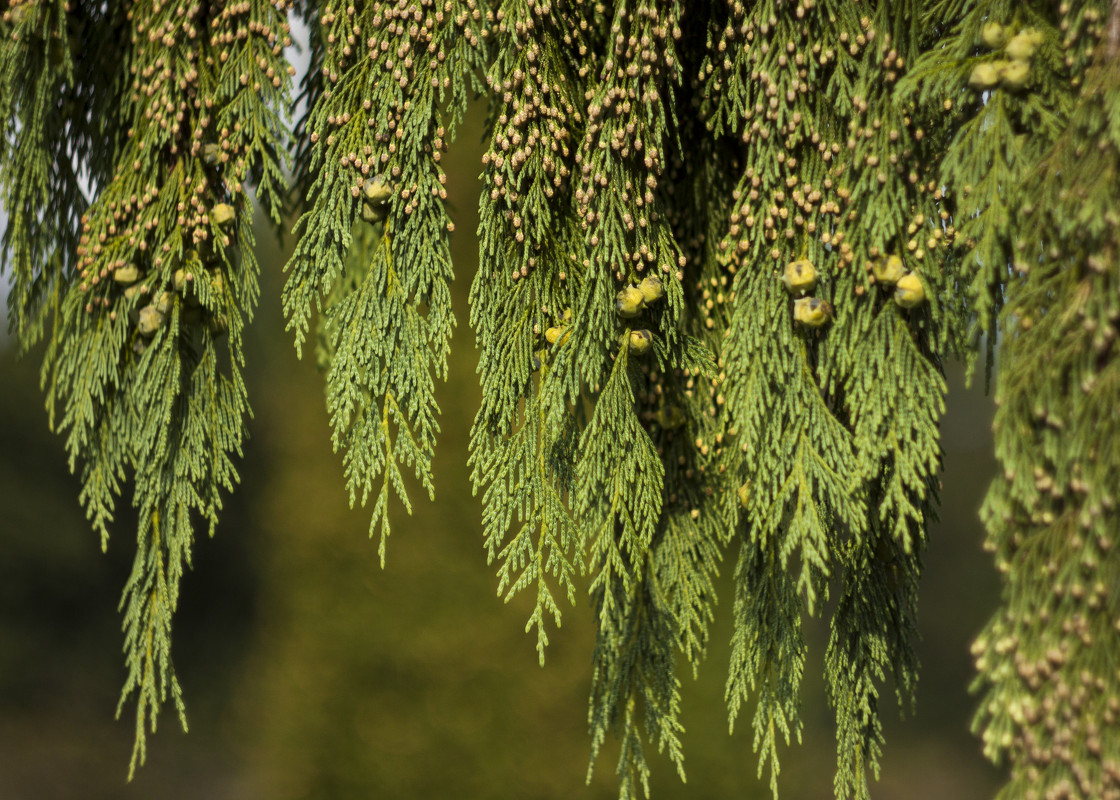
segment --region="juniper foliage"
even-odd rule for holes
[[[8,224],[3,269],[12,275],[11,322],[25,349],[45,337],[43,388],[83,484],[82,502],[104,545],[122,492],[140,509],[135,567],[123,595],[128,676],[121,702],[137,694],[135,766],[169,696],[186,722],[170,656],[171,623],[196,524],[216,527],[223,489],[232,490],[249,406],[241,376],[242,338],[258,297],[248,186],[279,225],[282,208],[300,214],[282,302],[299,351],[312,342],[352,505],[374,496],[370,523],[384,565],[393,495],[409,510],[406,469],[434,496],[431,463],[439,427],[435,382],[445,376],[452,328],[450,222],[442,161],[473,95],[489,102],[471,313],[484,396],[471,433],[470,465],[499,596],[532,593],[529,621],[542,665],[563,605],[587,590],[597,625],[589,708],[592,766],[609,734],[618,738],[620,798],[650,794],[648,747],[667,753],[683,780],[680,673],[705,661],[723,558],[734,556],[732,653],[725,692],[731,726],[749,709],[759,767],[777,796],[781,750],[801,735],[800,691],[806,664],[804,614],[830,617],[824,679],[837,724],[836,798],[868,798],[884,745],[878,700],[889,683],[904,710],[913,706],[918,577],[937,498],[945,359],[999,355],[997,453],[1005,467],[983,509],[1007,596],[977,647],[985,752],[1013,763],[1004,796],[1120,797],[1114,672],[1116,454],[1107,446],[1120,393],[1116,369],[1120,7],[1103,2],[741,0],[415,0],[238,2],[26,0],[4,11],[0,57],[1,165]],[[288,14],[308,23],[310,68],[298,97],[306,111],[289,132]],[[293,151],[292,192],[285,197],[283,166]]]
[[[990,488],[981,513],[988,530],[987,545],[1003,578],[1003,603],[973,646],[982,698],[974,723],[989,758],[1010,763],[1010,777],[999,798],[1120,798],[1120,739],[1115,732],[1120,688],[1114,667],[1119,600],[1116,592],[1117,492],[1115,433],[1120,386],[1115,343],[1120,321],[1117,238],[1120,95],[1120,4],[1103,2],[1048,4],[946,3],[934,9],[945,28],[944,47],[927,53],[914,69],[913,84],[928,101],[940,95],[956,105],[955,119],[944,120],[942,136],[951,142],[940,165],[941,181],[955,196],[963,270],[977,323],[1002,335],[996,384],[995,451],[1003,469]],[[977,89],[984,64],[1007,64],[1010,58],[1030,65],[1024,82],[1002,80],[983,95],[952,90],[966,74]],[[1006,287],[993,295],[984,286]]]
[[[156,0],[131,4],[32,2],[14,5],[5,12],[2,103],[5,109],[4,184],[10,223],[6,234],[15,286],[11,301],[13,324],[26,348],[51,326],[41,374],[53,423],[65,434],[70,467],[82,477],[81,501],[105,548],[119,495],[129,490],[140,519],[133,567],[122,598],[127,676],[118,713],[135,694],[136,738],[129,773],[145,759],[145,731],[155,729],[159,709],[170,697],[185,728],[184,706],[170,655],[171,629],[183,568],[189,567],[195,528],[201,523],[213,534],[222,504],[221,490],[232,490],[249,408],[242,376],[242,335],[257,300],[257,265],[253,255],[252,210],[245,187],[251,180],[263,205],[275,209],[289,136],[279,111],[287,103],[287,9],[282,3],[246,2],[220,7]],[[81,187],[84,176],[94,191],[88,205]]]

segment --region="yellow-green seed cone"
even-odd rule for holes
[[[551,345],[555,345],[558,341],[562,345],[566,342],[572,332],[567,327],[555,326],[547,329],[545,333],[545,340]]]
[[[781,279],[787,290],[794,294],[801,294],[812,290],[817,282],[817,271],[810,259],[798,259],[788,263]]]
[[[660,278],[656,276],[648,276],[639,283],[638,288],[642,295],[646,305],[650,305],[660,299],[664,294],[664,290],[662,282]]]
[[[1042,36],[1039,31],[1032,29],[1024,29],[1008,41],[1004,51],[1010,59],[1027,60],[1031,59],[1042,42]]]
[[[211,332],[216,336],[220,336],[228,333],[229,329],[228,317],[224,314],[217,314],[209,316],[208,325]]]
[[[897,304],[904,308],[913,308],[925,301],[926,297],[924,286],[916,273],[910,272],[897,282],[894,299]]]
[[[372,205],[367,202],[363,202],[361,210],[361,219],[366,222],[373,224],[381,223],[386,218],[387,214],[386,208],[382,205]]]
[[[905,274],[905,270],[902,260],[899,256],[893,254],[879,259],[872,264],[872,268],[873,274],[877,282],[881,284],[892,285],[896,284],[901,277]]]
[[[824,300],[814,297],[805,297],[794,300],[794,320],[806,327],[819,328],[831,321],[833,309],[831,304]]]
[[[389,200],[393,193],[392,188],[382,175],[378,175],[365,180],[362,184],[362,191],[366,201],[373,205],[380,205],[385,203]]]
[[[165,291],[160,294],[153,304],[155,308],[160,314],[167,315],[170,313],[174,296],[173,292],[167,292]]]
[[[216,205],[211,209],[210,216],[211,221],[221,227],[227,227],[234,219],[236,215],[233,207],[227,204],[221,203]]]
[[[140,270],[135,265],[127,265],[122,267],[118,267],[112,274],[115,282],[124,286],[130,285],[138,281],[140,277]]]
[[[162,327],[165,321],[165,316],[152,304],[140,309],[137,326],[140,334],[144,336],[152,336]]]
[[[969,78],[969,83],[973,88],[980,89],[986,89],[996,86],[1000,81],[1000,69],[1007,62],[1001,61],[987,62],[977,64],[973,69]]]
[[[629,335],[629,352],[635,355],[641,356],[648,352],[651,346],[652,338],[650,331],[642,329],[632,331]]]
[[[1007,38],[1007,33],[1005,28],[997,22],[989,22],[982,26],[980,33],[980,39],[983,44],[990,49],[997,50],[1005,45]]]
[[[625,318],[631,318],[636,316],[640,313],[644,306],[644,297],[641,291],[637,287],[629,286],[620,291],[617,296],[616,303],[616,310],[619,316]]]
[[[1025,60],[1012,60],[1004,65],[1000,70],[1000,74],[1001,84],[1006,87],[1012,89],[1022,88],[1028,82],[1030,74],[1030,62]]]

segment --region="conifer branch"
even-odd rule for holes
[[[498,593],[506,598],[534,586],[537,599],[525,630],[536,627],[538,656],[543,666],[548,638],[544,625],[548,615],[558,627],[562,616],[547,580],[551,575],[572,604],[576,600],[575,574],[582,569],[583,547],[565,497],[572,487],[570,466],[575,457],[576,406],[561,402],[550,414],[550,401],[556,400],[551,362],[572,338],[572,312],[586,269],[570,194],[575,142],[582,125],[579,60],[588,50],[579,33],[584,11],[577,2],[527,3],[504,2],[496,9],[495,57],[486,82],[499,101],[490,114],[491,143],[484,158],[483,191],[480,202],[480,268],[471,289],[471,322],[476,331],[483,401],[476,417],[471,440],[472,479],[476,492],[485,485],[483,514],[488,561],[500,560]],[[511,524],[517,531],[506,541]]]
[[[503,597],[532,593],[529,621],[541,663],[564,596],[574,604],[586,574],[597,631],[589,709],[592,766],[609,732],[620,738],[619,795],[649,794],[648,743],[657,743],[684,778],[678,656],[696,673],[709,645],[717,573],[727,547],[737,542],[731,660],[725,693],[731,723],[753,701],[754,747],[777,795],[780,747],[801,736],[799,693],[807,656],[801,614],[817,614],[835,592],[824,675],[837,733],[836,798],[866,798],[884,746],[878,698],[889,675],[904,709],[914,704],[917,581],[937,501],[945,359],[1002,347],[996,453],[1005,467],[983,510],[1006,599],[977,645],[986,753],[1013,762],[1004,797],[1120,797],[1120,752],[1108,731],[1120,685],[1102,665],[1114,657],[1116,464],[1107,449],[1120,396],[1117,353],[1120,10],[1109,0],[1009,5],[1000,0],[739,2],[483,0],[304,0],[297,10],[311,26],[311,65],[293,138],[288,131],[287,2],[26,0],[9,4],[0,21],[0,189],[10,219],[0,271],[12,277],[12,324],[24,349],[45,338],[42,381],[93,529],[106,547],[119,496],[130,483],[140,518],[134,564],[122,599],[127,677],[120,708],[137,696],[134,770],[168,698],[187,723],[171,657],[171,625],[198,522],[215,531],[225,491],[233,490],[248,412],[242,340],[259,295],[247,188],[252,186],[275,224],[293,205],[300,214],[282,305],[299,353],[310,337],[351,502],[369,503],[384,565],[392,496],[411,512],[406,471],[433,497],[432,461],[439,425],[434,382],[445,375],[452,330],[450,224],[442,159],[475,93],[490,100],[479,212],[480,265],[469,297],[483,396],[471,434],[471,483],[482,496],[485,547]],[[295,151],[294,195],[284,191],[288,151]]]
[[[80,217],[87,204],[71,159],[89,154],[94,134],[91,119],[80,111],[88,85],[80,69],[91,61],[103,68],[96,45],[91,53],[80,55],[81,39],[95,29],[100,12],[80,4],[74,10],[66,0],[29,0],[9,6],[0,23],[0,147],[0,162],[5,163],[0,190],[8,218],[0,256],[0,277],[11,271],[12,285],[8,300],[10,330],[15,333],[24,353],[43,337],[49,318],[61,299],[64,280],[73,276]]]
[[[359,495],[364,506],[376,480],[382,479],[370,522],[370,536],[380,526],[379,555],[385,563],[390,488],[411,511],[400,469],[409,465],[432,497],[431,462],[438,427],[433,380],[446,375],[446,359],[454,321],[448,289],[452,274],[447,234],[453,229],[444,204],[446,176],[439,163],[454,133],[483,60],[483,14],[475,0],[427,1],[415,6],[380,1],[357,8],[344,2],[325,3],[310,22],[326,31],[313,39],[325,51],[314,57],[324,80],[309,83],[307,118],[301,125],[310,153],[296,185],[310,188],[306,211],[296,225],[297,241],[284,291],[284,308],[299,351],[308,333],[313,304],[320,309],[318,357],[326,372],[326,390],[335,450],[345,450],[346,479],[352,505]]]
[[[1003,603],[973,646],[982,700],[974,724],[991,759],[1010,761],[1010,776],[999,798],[1120,798],[1120,744],[1113,732],[1120,683],[1112,665],[1118,657],[1115,624],[1118,615],[1115,507],[1120,489],[1110,447],[1118,433],[1115,409],[1120,399],[1120,365],[1116,344],[1120,314],[1120,242],[1115,225],[1120,171],[1120,136],[1114,123],[1120,110],[1120,61],[1107,39],[1120,14],[1101,2],[1070,11],[1062,23],[1085,51],[1097,51],[1083,73],[1064,129],[1013,201],[1022,224],[1015,250],[1016,278],[1011,281],[1001,321],[1005,331],[996,390],[995,449],[1003,470],[990,489],[982,512],[1003,584]]]
[[[39,108],[19,131],[17,167],[5,173],[7,181],[26,179],[25,169],[49,152],[62,165],[83,157],[95,197],[76,227],[74,216],[85,207],[74,170],[36,177],[13,197],[23,217],[46,214],[39,241],[27,240],[19,222],[10,231],[20,281],[59,296],[45,308],[55,315],[43,369],[49,409],[58,406],[71,469],[82,476],[81,501],[105,548],[119,493],[129,481],[140,516],[136,559],[122,599],[127,675],[120,706],[136,694],[136,741],[129,773],[145,760],[145,730],[155,730],[159,710],[170,694],[185,728],[184,706],[170,656],[172,622],[184,566],[189,566],[195,514],[215,531],[222,495],[239,479],[232,458],[240,454],[248,405],[242,376],[242,333],[258,295],[246,183],[258,183],[266,205],[274,194],[289,141],[278,112],[286,103],[288,67],[280,55],[287,36],[286,6],[259,2],[219,5],[143,2],[127,9],[79,6],[68,18],[62,5],[28,4],[18,15],[28,30],[5,45],[3,74],[12,76],[12,43],[24,42],[33,61],[43,40],[50,65],[34,83]],[[31,294],[16,299],[25,346],[38,337]],[[80,38],[101,28],[111,32],[105,45],[80,46]],[[40,186],[58,191],[46,205]],[[47,88],[62,99],[41,100]],[[123,26],[128,42],[116,41]],[[43,266],[46,243],[53,251]]]

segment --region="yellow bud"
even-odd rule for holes
[[[642,329],[631,331],[629,335],[629,350],[632,354],[640,356],[645,354],[650,349],[652,338],[650,331]]]
[[[392,187],[388,183],[382,175],[377,175],[362,182],[362,191],[367,202],[374,205],[381,205],[387,202],[393,193]]]
[[[545,338],[551,346],[558,342],[562,345],[567,341],[571,334],[571,330],[566,327],[561,327],[557,326],[548,328],[545,333]]]
[[[978,64],[974,67],[970,75],[969,82],[970,86],[977,89],[983,89],[990,88],[998,84],[1000,79],[1000,67],[1007,62],[997,61],[995,62],[986,62]]]
[[[165,319],[164,314],[159,311],[154,305],[148,305],[140,310],[137,324],[139,333],[144,336],[152,336],[163,326]]]
[[[234,220],[236,215],[233,207],[227,204],[221,203],[216,205],[211,209],[210,218],[212,222],[222,227],[225,227]]]
[[[644,306],[644,296],[638,288],[632,286],[628,286],[620,291],[617,296],[616,305],[616,310],[619,316],[625,318],[631,318],[637,316],[641,311]]]
[[[1000,77],[1002,85],[1009,88],[1015,89],[1023,87],[1029,79],[1030,63],[1025,60],[1013,60],[1005,64],[1000,70]]]
[[[565,308],[562,314],[562,319],[563,323],[569,323],[572,318],[572,310],[569,308]]]
[[[996,50],[1002,47],[1007,40],[1007,33],[1003,26],[997,22],[989,22],[982,26],[980,34],[981,42],[990,49]]]
[[[833,309],[830,303],[815,297],[804,297],[794,301],[794,320],[806,327],[815,328],[823,326],[831,320]]]
[[[911,272],[901,278],[897,284],[894,299],[897,304],[904,308],[912,308],[922,303],[926,298],[925,289],[917,273]]]
[[[905,274],[903,263],[900,257],[892,254],[873,262],[872,268],[874,276],[877,282],[882,284],[893,285]]]
[[[166,315],[170,313],[172,302],[174,296],[173,293],[165,291],[161,293],[153,304],[156,310],[161,314]]]
[[[750,495],[750,490],[751,486],[750,481],[747,481],[738,488],[737,493],[739,504],[745,510],[748,506]]]
[[[135,265],[127,265],[122,267],[118,267],[113,273],[113,278],[116,283],[123,285],[131,285],[140,279],[140,271]]]
[[[781,279],[787,290],[792,293],[804,293],[813,289],[817,281],[817,272],[812,262],[807,259],[799,259],[788,263]]]
[[[1008,57],[1018,60],[1029,60],[1035,53],[1042,42],[1042,33],[1034,29],[1024,29],[1008,41],[1005,50]]]
[[[663,297],[664,291],[662,282],[660,278],[656,276],[648,276],[639,283],[638,288],[642,295],[646,305],[650,305]]]

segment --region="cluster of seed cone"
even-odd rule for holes
[[[803,258],[788,262],[781,279],[786,288],[794,297],[793,320],[805,328],[821,328],[833,318],[833,306],[827,301],[808,294],[816,288],[819,274],[811,260]],[[917,273],[906,270],[901,258],[896,255],[889,255],[878,260],[871,266],[876,284],[895,287],[893,298],[896,304],[903,308],[913,308],[924,302],[926,298],[924,285]]]

